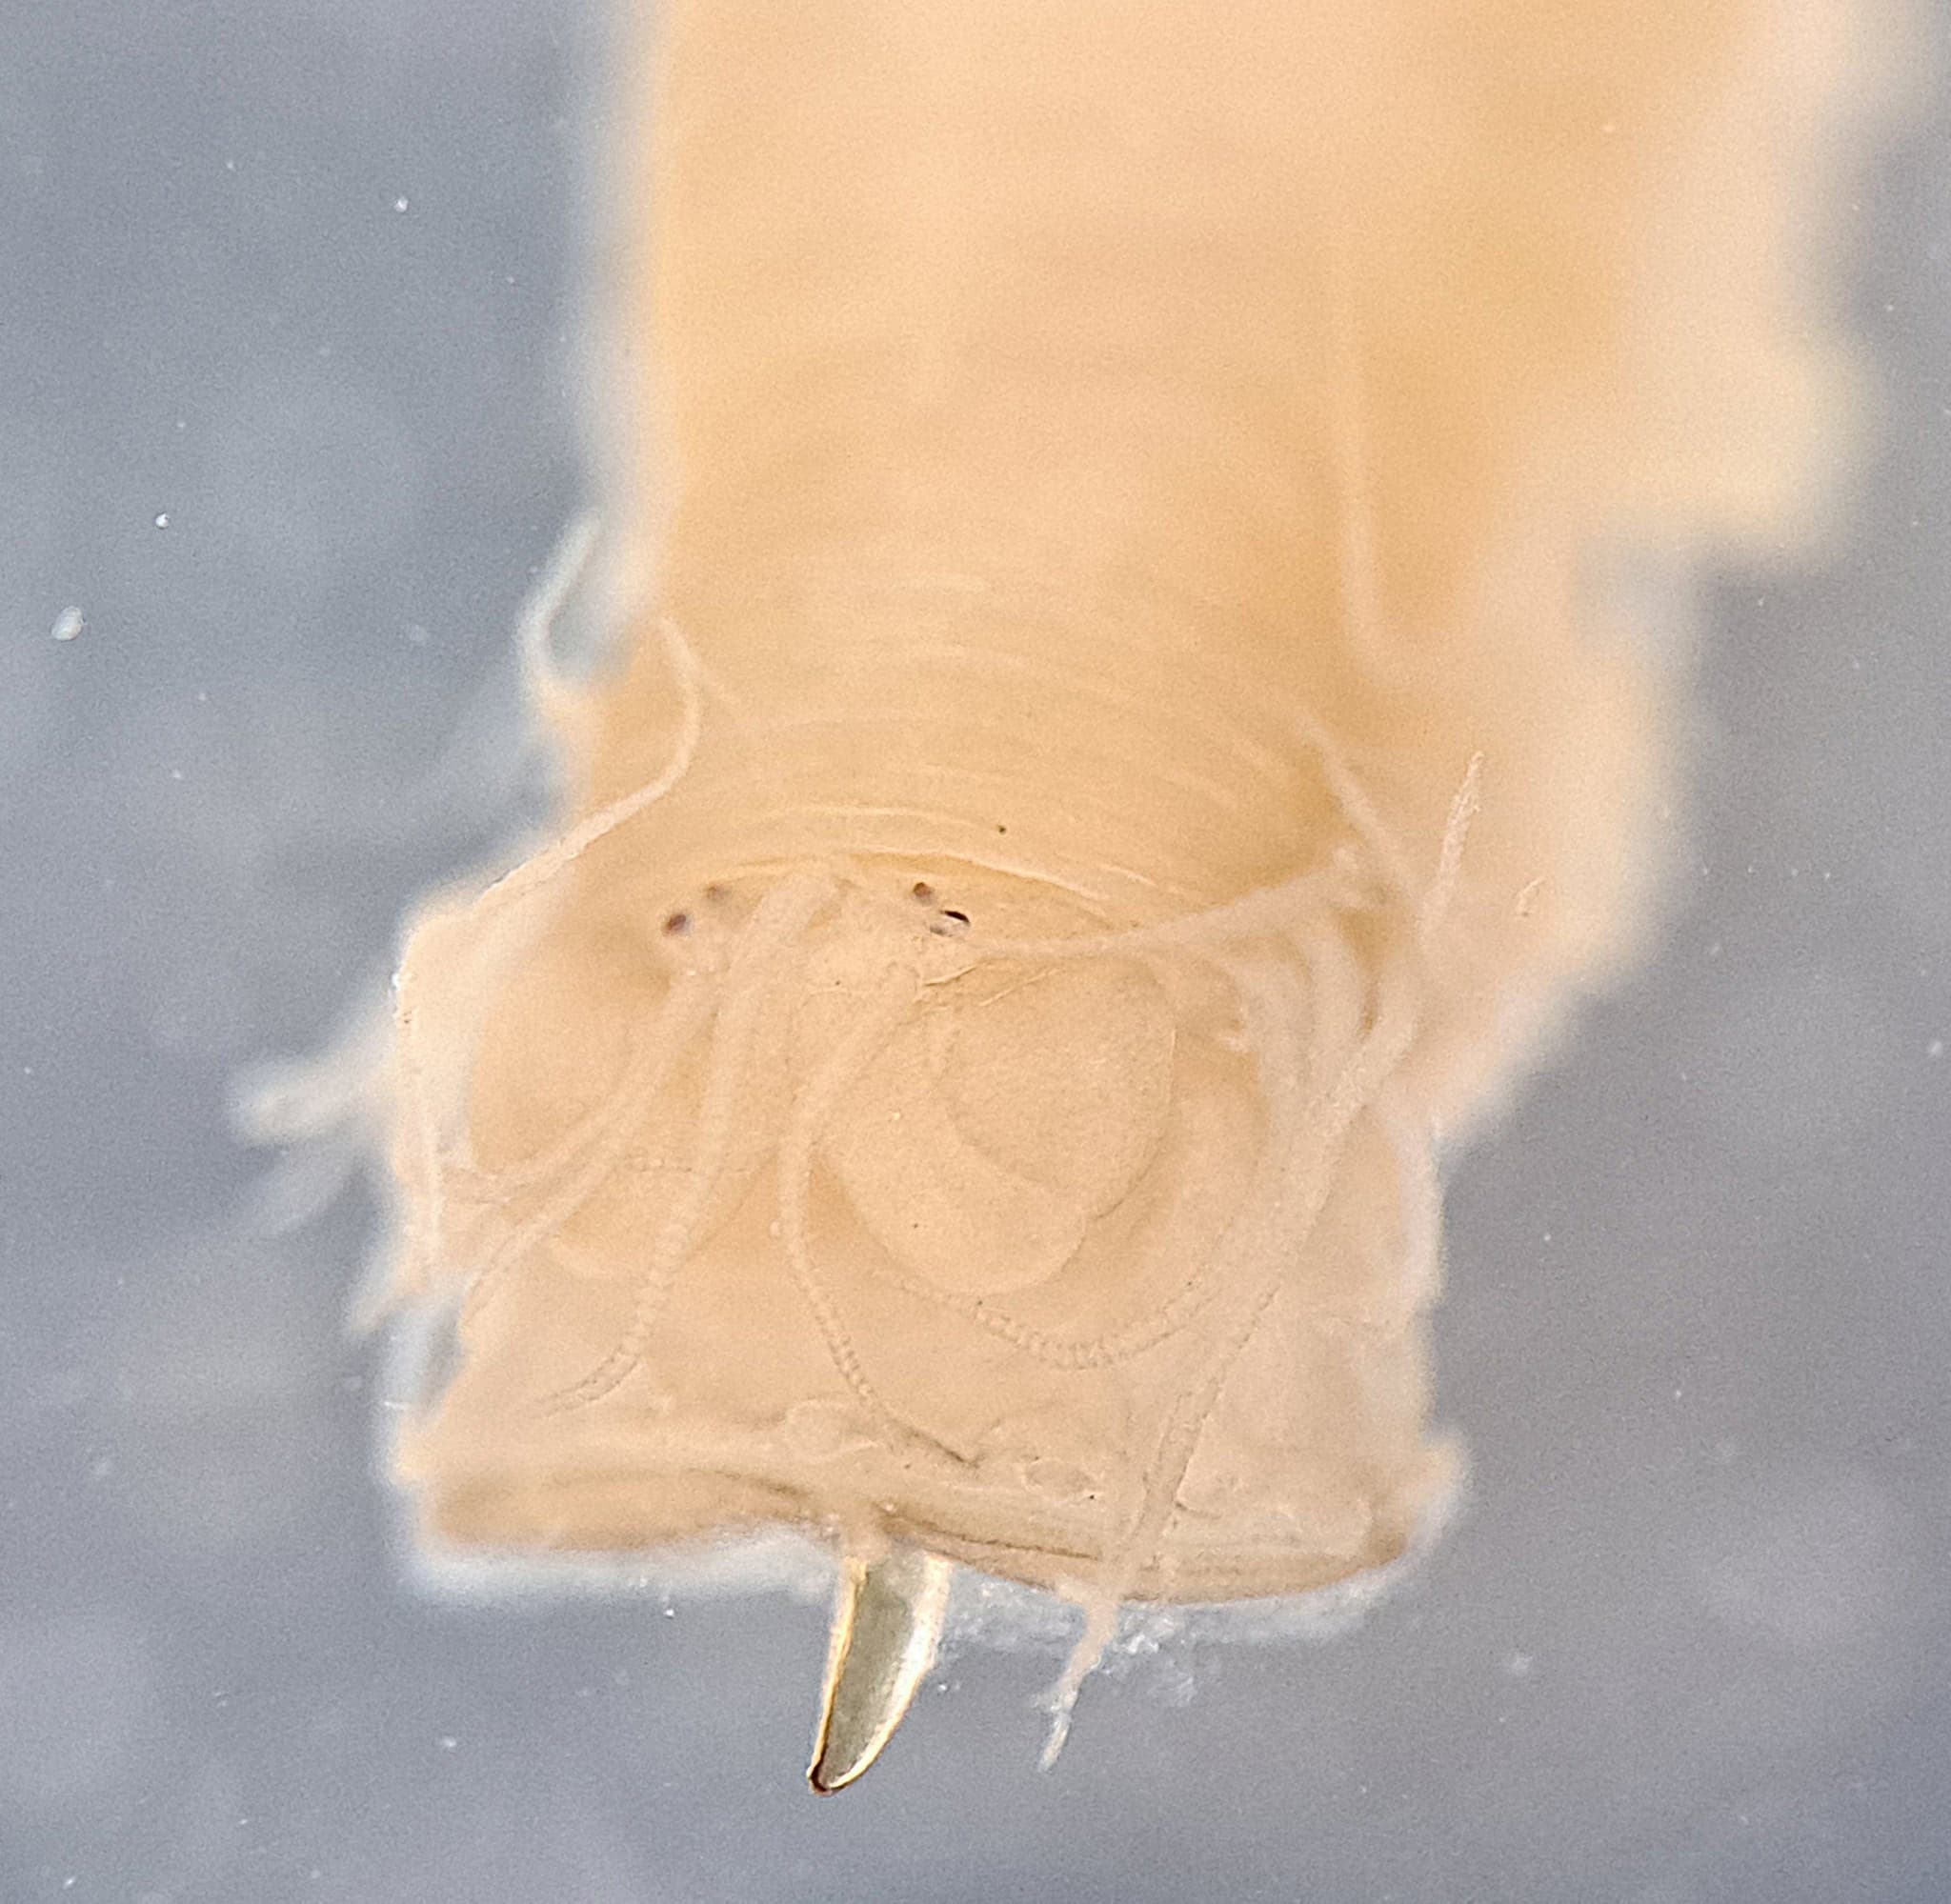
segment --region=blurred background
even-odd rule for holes
[[[1455,1176],[1439,1405],[1475,1451],[1473,1499],[1427,1567],[1355,1633],[1320,1645],[1208,1647],[1089,1688],[1068,1755],[1037,1774],[1047,1656],[974,1651],[949,1662],[879,1770],[843,1800],[814,1800],[800,1781],[824,1642],[822,1610],[787,1599],[438,1602],[407,1580],[371,1458],[374,1358],[341,1325],[372,1234],[372,1199],[312,1164],[311,1225],[253,1234],[267,1161],[234,1143],[229,1103],[239,1070],[327,1040],[351,999],[385,975],[400,909],[429,880],[476,858],[540,793],[515,750],[511,631],[524,594],[587,492],[577,323],[606,8],[596,0],[0,0],[0,1899],[241,1904],[728,1904],[1319,1899],[1940,1904],[1951,1894],[1951,1280],[1945,1270],[1951,1092],[1951,121],[1921,114],[1847,207],[1848,301],[1885,383],[1887,422],[1840,538],[1790,571],[1719,573],[1701,592],[1693,821],[1659,952]]]

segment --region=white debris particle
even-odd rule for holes
[[[63,609],[53,624],[52,638],[58,642],[69,642],[77,638],[84,631],[86,625],[83,612],[79,607],[71,605]]]

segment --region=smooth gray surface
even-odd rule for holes
[[[1070,1753],[1049,1776],[1034,1770],[1047,1659],[977,1653],[955,1663],[872,1778],[842,1800],[815,1801],[798,1783],[823,1645],[818,1613],[783,1600],[454,1608],[404,1584],[369,1460],[370,1360],[339,1330],[372,1213],[353,1197],[305,1232],[251,1243],[238,1221],[264,1166],[230,1138],[227,1095],[238,1066],[313,1044],[385,963],[401,904],[485,844],[484,808],[523,797],[495,746],[513,707],[508,634],[529,579],[582,494],[574,347],[578,194],[592,150],[596,0],[6,0],[0,9],[0,1897],[140,1904],[555,1900],[1940,1900],[1951,1896],[1951,1485],[1945,1167],[1951,1125],[1951,128],[1931,116],[1860,193],[1853,305],[1891,390],[1889,425],[1846,539],[1816,569],[1718,588],[1700,653],[1696,820],[1660,952],[1460,1172],[1451,1200],[1451,1293],[1439,1322],[1441,1409],[1476,1452],[1469,1513],[1412,1588],[1332,1646],[1200,1653],[1188,1704],[1168,1669],[1089,1690]]]

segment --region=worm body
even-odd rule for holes
[[[635,593],[613,671],[547,694],[576,793],[568,832],[493,887],[426,910],[401,967],[394,1154],[405,1199],[400,1288],[462,1287],[456,1373],[398,1445],[430,1533],[458,1545],[610,1552],[792,1522],[868,1552],[896,1541],[1100,1605],[1294,1593],[1393,1560],[1449,1489],[1455,1455],[1428,1433],[1423,1325],[1439,1258],[1435,1147],[1469,1125],[1572,998],[1611,972],[1635,943],[1667,777],[1661,685],[1603,580],[1614,548],[1782,535],[1800,522],[1846,387],[1801,298],[1794,237],[1818,156],[1802,132],[1854,94],[1840,10],[1740,0],[1433,0],[1349,8],[1171,0],[672,0],[647,74],[608,310],[622,353],[614,529]]]

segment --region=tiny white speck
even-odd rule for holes
[[[170,525],[170,518],[168,512],[160,512],[153,519],[154,527],[160,530],[167,529]]]
[[[84,631],[86,623],[80,607],[71,605],[61,611],[52,628],[52,638],[58,642],[69,642],[77,638]]]
[[[171,769],[169,777],[175,782],[181,782],[185,777],[183,771],[179,769]]]
[[[396,212],[403,213],[409,210],[410,202],[409,198],[403,195],[396,198],[393,202],[393,209]]]
[[[456,1750],[459,1742],[455,1735],[441,1735],[438,1742],[442,1750],[451,1752]]]
[[[1926,1056],[1933,1059],[1940,1058],[1943,1053],[1945,1048],[1943,1039],[1933,1039],[1926,1045]]]
[[[1514,1652],[1505,1658],[1503,1664],[1505,1673],[1513,1678],[1521,1679],[1530,1676],[1536,1667],[1535,1655],[1521,1652]]]

